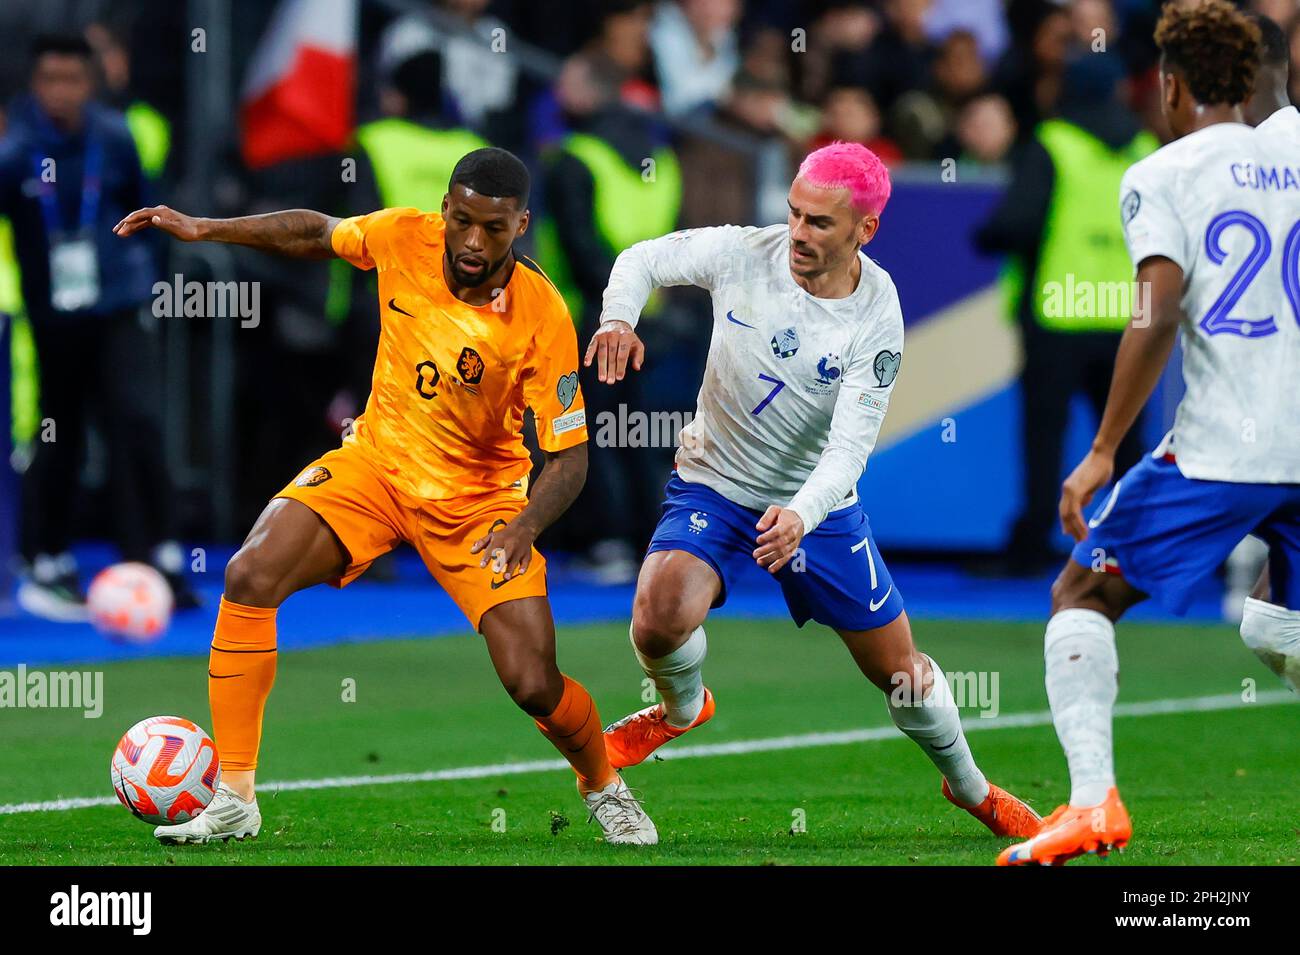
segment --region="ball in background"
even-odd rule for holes
[[[129,562],[112,565],[100,572],[92,581],[87,596],[87,606],[91,622],[102,632],[132,643],[148,643],[160,638],[169,624],[173,607],[173,596],[167,581],[159,571],[145,563]]]

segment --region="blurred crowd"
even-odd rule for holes
[[[126,118],[141,168],[120,200],[165,201],[197,214],[234,215],[302,205],[345,216],[396,203],[436,207],[454,158],[488,141],[519,153],[535,171],[533,253],[557,276],[585,342],[598,315],[600,293],[616,252],[634,240],[680,227],[780,219],[790,173],[806,151],[837,139],[864,143],[893,168],[955,160],[957,170],[1031,169],[1042,124],[1078,108],[1125,143],[1141,129],[1163,141],[1153,33],[1158,0],[409,0],[359,0],[356,6],[355,119],[348,143],[271,163],[250,163],[235,116],[202,115],[193,87],[194,12],[223,6],[159,0],[6,0],[0,11],[7,56],[0,60],[0,128],[12,139],[30,102],[34,62],[23,54],[37,36],[56,34],[85,44],[97,104]],[[214,446],[199,391],[209,382],[213,344],[200,329],[165,374],[182,379],[196,408],[167,432],[177,514],[152,536],[237,534],[288,476],[333,443],[366,401],[377,316],[369,279],[322,263],[284,263],[237,250],[231,261],[240,278],[260,281],[262,321],[233,336],[230,440]],[[552,543],[585,553],[592,566],[614,578],[627,575],[651,526],[670,447],[595,458],[583,518],[555,529]],[[596,406],[691,411],[708,335],[707,304],[689,292],[665,298],[647,344],[663,357],[647,375],[599,398]],[[232,109],[277,3],[230,0],[228,97]],[[987,251],[1033,256],[1045,212],[1025,225],[1006,210],[975,241]],[[1300,98],[1300,0],[1255,0],[1247,5],[1282,26],[1291,58],[1291,98]],[[616,216],[620,187],[653,159],[660,190],[644,214]],[[202,477],[220,464],[231,473],[228,527],[213,526],[212,483]],[[32,444],[46,397],[17,408],[19,444]],[[16,374],[24,381],[57,351],[16,351]],[[177,250],[159,247],[152,269],[160,277],[180,270]],[[112,535],[102,515],[118,509],[87,508],[83,528]],[[118,455],[147,454],[127,428]],[[164,401],[144,433],[163,434]],[[355,177],[339,176],[341,159],[360,160]],[[28,301],[25,310],[34,326],[43,311]],[[1105,52],[1106,69],[1080,65]]]

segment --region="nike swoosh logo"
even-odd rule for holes
[[[942,751],[950,748],[955,745],[957,741],[961,738],[960,730],[951,743],[944,746],[935,746],[932,744],[931,748],[935,751]]]
[[[497,581],[490,581],[490,587],[493,591],[517,578],[513,577]]]
[[[727,313],[727,320],[731,322],[747,328],[754,328],[755,326],[746,323],[734,317],[734,310]]]
[[[208,676],[213,679],[229,679],[243,676],[245,674],[218,675],[214,674],[210,669],[209,671]]]
[[[878,601],[869,600],[869,610],[873,612],[877,611],[886,601],[892,592],[893,587],[892,583],[882,598]]]
[[[406,311],[396,304],[395,298],[390,298],[388,305],[390,309],[409,317],[416,318],[413,314]]]

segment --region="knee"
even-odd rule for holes
[[[1071,605],[1072,590],[1070,583],[1066,580],[1067,572],[1063,571],[1053,582],[1050,592],[1051,604],[1051,613],[1055,614]]]
[[[635,646],[642,654],[653,659],[667,655],[680,646],[694,630],[702,624],[708,611],[693,606],[679,594],[649,591],[638,593],[634,605],[632,619],[632,635]]]
[[[899,652],[876,655],[861,662],[860,667],[869,682],[892,698],[905,702],[919,701],[929,694],[934,678],[928,659],[913,647]]]
[[[282,593],[280,575],[267,565],[255,549],[244,547],[237,552],[226,565],[224,585],[224,596],[232,602],[255,607],[277,607],[286,595]]]
[[[553,673],[548,668],[536,667],[501,675],[503,686],[514,703],[527,714],[535,718],[547,716],[556,711],[563,693],[563,682],[557,668]]]
[[[1055,614],[1071,608],[1102,609],[1097,605],[1102,595],[1105,572],[1083,567],[1070,560],[1054,581],[1051,588],[1051,613]]]

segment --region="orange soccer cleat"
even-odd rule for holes
[[[616,770],[641,763],[663,744],[708,721],[714,714],[716,708],[713,694],[705,687],[705,697],[702,710],[693,723],[684,728],[675,728],[666,723],[664,704],[658,703],[623,718],[605,729],[604,736],[609,760]]]
[[[1040,831],[1042,820],[1038,813],[1017,797],[989,782],[989,793],[979,806],[969,808],[955,799],[945,778],[942,784],[942,791],[945,798],[954,805],[965,810],[984,825],[994,834],[1001,837],[1030,838]]]
[[[1132,827],[1127,811],[1119,798],[1117,789],[1112,787],[1101,805],[1089,807],[1077,807],[1066,805],[1059,807],[1044,821],[1038,834],[1027,841],[1009,847],[1000,854],[997,860],[999,866],[1036,864],[1043,865],[1059,865],[1086,853],[1093,853],[1104,858],[1113,849],[1123,849],[1131,838]]]

